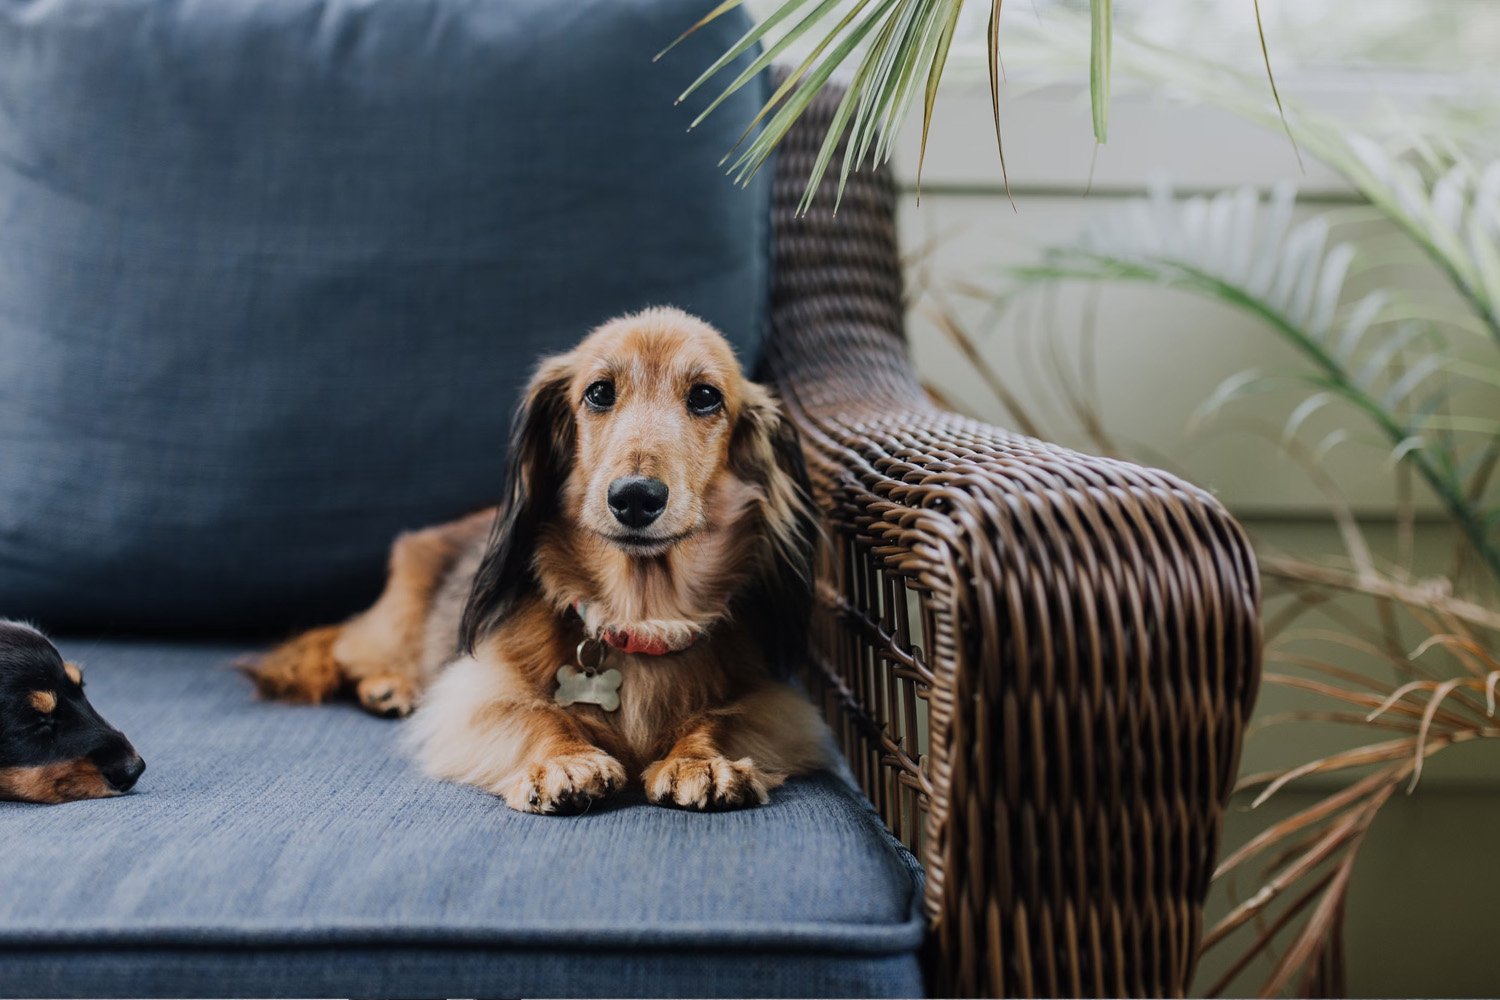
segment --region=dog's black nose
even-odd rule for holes
[[[132,753],[127,757],[100,769],[103,776],[115,790],[122,793],[127,792],[136,784],[146,768],[145,762],[139,755]]]
[[[630,476],[620,478],[611,483],[608,492],[608,504],[613,515],[622,524],[633,529],[643,528],[654,522],[664,511],[668,495],[668,486],[658,479],[641,476]]]

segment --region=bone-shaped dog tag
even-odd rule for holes
[[[602,672],[583,670],[565,664],[558,669],[557,676],[558,684],[553,701],[564,707],[577,703],[597,705],[608,713],[618,709],[620,704],[619,690],[623,679],[621,671],[612,668]]]

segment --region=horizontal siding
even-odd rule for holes
[[[1055,87],[1009,101],[1006,133],[1011,196],[1000,185],[987,94],[971,86],[946,91],[930,138],[920,200],[915,189],[915,153],[921,138],[914,121],[897,147],[901,238],[911,278],[909,329],[918,366],[928,383],[972,413],[1009,427],[1016,423],[932,321],[934,307],[952,310],[972,332],[989,329],[993,310],[970,293],[1003,289],[1002,268],[1035,261],[1042,247],[1077,233],[1094,214],[1117,208],[1122,198],[1139,196],[1153,177],[1170,181],[1178,191],[1210,191],[1233,184],[1296,180],[1303,194],[1302,217],[1351,197],[1338,178],[1312,160],[1302,176],[1283,135],[1255,128],[1223,112],[1131,97],[1117,99],[1107,154],[1102,150],[1092,191],[1086,189],[1092,144],[1086,105]],[[1099,408],[1112,435],[1215,492],[1246,518],[1317,518],[1327,510],[1323,491],[1278,449],[1275,439],[1300,397],[1289,393],[1238,402],[1216,421],[1188,432],[1194,415],[1226,377],[1251,369],[1278,372],[1307,370],[1296,354],[1254,318],[1182,293],[1145,287],[1111,287],[1097,294],[1073,287],[1056,296],[1047,312],[1017,313],[990,333],[985,349],[997,372],[1055,440],[1087,448],[1089,441],[1070,431],[1064,396],[1053,374],[1057,356],[1076,358],[1089,315],[1095,316]],[[1367,444],[1342,444],[1324,464],[1357,512],[1385,516],[1396,504],[1384,444],[1371,432]],[[1401,283],[1429,291],[1440,305],[1459,305],[1441,277],[1415,253]],[[1307,423],[1299,439],[1313,446],[1336,427],[1365,431],[1358,418],[1330,406]],[[1397,240],[1389,225],[1371,220],[1362,231]],[[1425,515],[1438,507],[1419,493]]]
[[[1075,432],[1064,389],[1056,374],[1058,358],[1075,370],[1090,322],[1094,328],[1098,391],[1088,393],[1112,436],[1214,491],[1245,515],[1272,517],[1316,516],[1327,510],[1322,491],[1277,445],[1286,417],[1309,390],[1279,392],[1233,402],[1218,419],[1193,426],[1196,413],[1225,379],[1242,371],[1290,372],[1307,370],[1297,354],[1254,317],[1184,293],[1144,286],[1065,287],[1044,306],[1040,299],[994,325],[991,302],[972,297],[973,288],[993,293],[1005,287],[1002,268],[1037,261],[1041,246],[1079,231],[1092,212],[1109,209],[1111,199],[1018,195],[1014,207],[1001,195],[926,195],[919,205],[908,195],[901,204],[901,237],[909,263],[911,303],[908,327],[915,359],[924,378],[944,395],[984,419],[1014,428],[1016,422],[934,322],[935,310],[956,314],[974,335],[983,337],[986,359],[1032,416],[1059,443],[1088,448],[1089,441]],[[1374,515],[1391,511],[1395,502],[1385,445],[1370,434],[1370,443],[1344,443],[1330,454],[1326,467],[1358,511]],[[1364,431],[1363,419],[1330,405],[1307,422],[1298,439],[1313,446],[1338,426]]]
[[[1309,198],[1347,200],[1353,194],[1337,173],[1306,157],[1304,173],[1286,137],[1216,108],[1133,92],[1118,93],[1111,105],[1108,144],[1095,147],[1086,87],[1057,85],[1035,87],[1003,86],[1001,119],[1008,177],[1013,193],[1081,192],[1091,186],[1095,193],[1136,192],[1165,175],[1186,190],[1213,190],[1242,184],[1267,185],[1283,180],[1295,181]],[[934,112],[921,179],[924,190],[1003,190],[988,88],[960,71],[944,86]],[[920,108],[909,115],[893,159],[903,183],[914,187],[921,140]],[[1345,94],[1323,94],[1317,105],[1333,111],[1348,110],[1367,99]]]

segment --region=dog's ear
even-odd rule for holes
[[[556,513],[562,488],[571,470],[575,431],[567,394],[572,372],[571,356],[565,355],[548,359],[540,365],[513,417],[508,457],[506,494],[491,532],[487,549],[474,579],[460,623],[460,649],[471,654],[476,644],[489,634],[512,609],[521,591],[531,583],[537,534]]]
[[[762,488],[761,512],[767,538],[761,568],[747,595],[751,611],[763,622],[768,664],[776,675],[787,678],[802,667],[808,656],[809,625],[813,609],[816,554],[821,538],[799,435],[777,401],[764,388],[749,382],[745,401],[730,444],[730,467],[737,476]]]

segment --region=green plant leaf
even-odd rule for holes
[[[731,167],[740,182],[747,182],[767,160],[780,139],[818,94],[837,68],[858,46],[898,0],[861,0],[841,21],[838,29],[823,40],[788,79],[782,88],[800,79],[795,90]],[[832,152],[842,135],[842,127],[830,129],[821,153],[809,179],[803,202],[805,211],[822,179]],[[827,56],[818,61],[823,52],[851,22],[852,27]],[[873,2],[876,7],[861,20],[855,21]],[[815,61],[817,66],[803,78],[803,74]]]
[[[942,18],[942,26],[937,43],[937,47],[928,72],[923,109],[923,117],[916,184],[919,203],[922,168],[924,164],[931,122],[943,69],[947,59],[953,36],[961,12],[962,0],[948,0],[946,16]]]
[[[992,0],[986,40],[986,47],[997,152],[1001,168],[1002,178],[1008,198],[1010,193],[1000,118],[1000,84],[1001,80],[999,38],[1000,17],[1004,0]]]
[[[1389,303],[1389,296],[1380,290],[1362,297],[1346,312],[1341,335],[1333,349],[1334,356],[1343,364],[1348,364],[1353,359],[1362,339],[1378,319]]]
[[[1178,200],[1166,189],[1155,189],[1150,196],[1097,212],[1088,228],[1073,241],[1047,248],[1040,264],[1008,269],[1018,289],[1045,288],[1066,280],[1144,282],[1175,288],[1221,302],[1253,316],[1302,354],[1310,369],[1297,379],[1316,391],[1314,409],[1336,397],[1366,417],[1440,501],[1467,543],[1495,577],[1500,580],[1500,548],[1481,527],[1488,512],[1458,473],[1461,463],[1453,433],[1489,433],[1490,419],[1438,413],[1417,417],[1407,415],[1414,395],[1445,367],[1450,356],[1432,324],[1404,319],[1389,294],[1373,293],[1345,306],[1344,286],[1354,254],[1345,244],[1328,248],[1329,223],[1322,215],[1293,226],[1291,194],[1283,188],[1247,207],[1242,191]],[[1194,419],[1223,406],[1234,395],[1266,386],[1260,378],[1218,390]],[[1288,422],[1287,435],[1293,434],[1313,409],[1297,408]],[[1441,359],[1406,365],[1403,359],[1410,350]],[[1246,244],[1250,251],[1229,251],[1225,244]]]
[[[1299,170],[1305,173],[1305,168],[1297,142],[1287,118],[1272,68],[1269,49],[1266,39],[1260,5],[1260,0],[1253,0],[1253,5],[1256,23],[1257,34],[1267,78],[1281,123],[1296,158]]]
[[[1096,141],[1101,144],[1107,141],[1109,107],[1111,98],[1110,85],[1112,46],[1111,0],[1090,0],[1091,32],[1090,93],[1094,136]]]
[[[787,48],[819,22],[821,18],[836,6],[841,0],[824,0],[815,9],[773,43],[763,47],[762,51],[693,121],[691,127],[696,127],[724,102],[772,64]],[[765,21],[754,26],[722,57],[707,70],[677,98],[677,103],[681,103],[694,93],[705,83],[751,47],[764,39],[777,24],[803,6],[808,0],[791,0]]]
[[[862,86],[877,64],[872,59],[875,50],[871,50],[858,67],[837,108],[816,160],[810,176],[813,180],[803,198],[798,210],[805,212],[809,206],[816,189],[814,184],[821,181],[843,137],[851,116],[861,102]],[[887,2],[867,19],[850,38],[858,38],[868,31],[892,5]],[[841,172],[835,211],[840,200],[850,167],[851,151],[846,151],[845,161]]]

